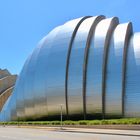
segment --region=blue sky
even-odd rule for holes
[[[116,16],[120,18],[120,23],[131,21],[133,24],[133,28],[135,32],[140,30],[140,0],[0,0],[0,68],[4,69],[5,68],[9,69],[11,73],[15,74],[19,74],[26,59],[36,46],[40,39],[44,36],[55,27],[62,24],[67,21],[72,19],[87,15],[91,15],[93,16],[102,14],[108,17]]]

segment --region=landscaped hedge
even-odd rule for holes
[[[135,124],[140,124],[140,118],[126,118],[124,119],[108,119],[104,120],[106,119],[102,120],[85,120],[73,121],[69,120],[63,121],[63,125],[90,125],[88,126],[93,125],[115,125],[119,124],[117,125],[126,124],[130,125]],[[61,122],[59,121],[22,121],[16,122],[18,121],[13,121],[11,122],[0,122],[0,125],[5,125],[3,124],[8,125],[51,125],[49,126],[57,125],[61,125]]]

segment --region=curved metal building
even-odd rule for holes
[[[16,81],[17,75],[11,75],[9,71],[6,69],[0,69],[0,111],[1,111],[4,105],[8,99],[11,95],[14,88],[15,83]]]
[[[106,18],[102,15],[93,17],[89,16],[83,17],[66,22],[65,24],[57,27],[39,42],[38,46],[28,58],[26,61],[18,79],[12,95],[4,106],[0,116],[0,120],[7,120],[7,121],[20,119],[21,120],[34,120],[44,118],[57,118],[60,113],[60,106],[63,106],[63,115],[69,119],[78,117],[80,119],[85,119],[97,117],[103,118],[110,117],[140,117],[140,42],[140,33],[133,33],[132,24],[128,23],[120,24],[118,17]]]

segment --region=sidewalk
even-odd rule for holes
[[[65,128],[62,130],[59,131],[65,132],[80,133],[87,133],[96,134],[100,134],[115,135],[119,135],[134,136],[139,136],[140,138],[140,131],[132,130],[121,130],[107,129],[96,129],[92,128],[94,129],[82,128]]]
[[[14,127],[18,128],[16,127],[23,128],[38,129],[42,129],[48,131],[63,132],[79,133],[83,133],[96,134],[102,134],[113,135],[117,135],[132,136],[136,136],[140,137],[140,130],[119,130],[109,129],[105,129],[89,128],[78,128],[66,127],[66,126],[61,129],[61,127],[56,126],[58,127],[39,126],[5,126],[8,127]]]

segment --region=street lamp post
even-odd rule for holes
[[[4,119],[3,127],[5,127],[5,109],[3,112],[3,121]]]
[[[20,124],[19,122],[19,118],[20,114],[21,113],[17,112],[17,116],[18,128]]]
[[[63,119],[63,112],[62,103],[60,106],[60,115],[61,125],[61,129],[63,129],[63,121],[62,123]]]

